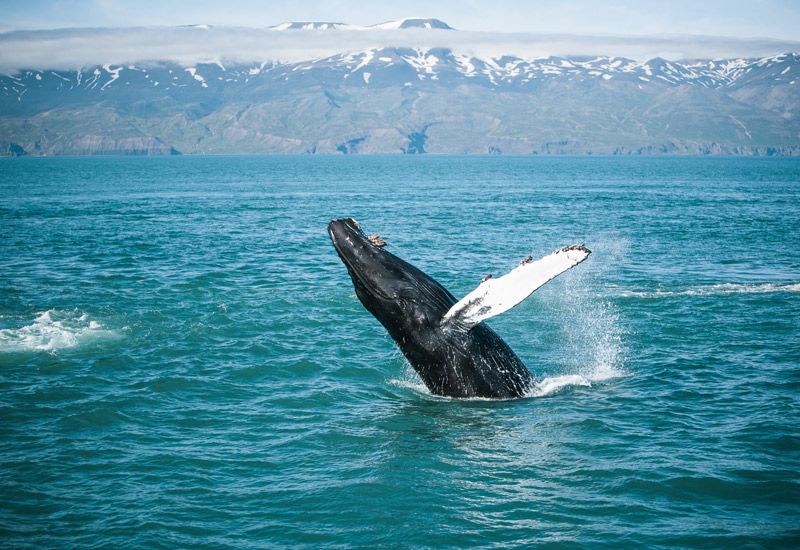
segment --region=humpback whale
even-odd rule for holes
[[[527,258],[503,277],[484,279],[477,288],[459,300],[430,276],[386,250],[385,243],[378,235],[367,236],[353,218],[332,220],[328,226],[329,236],[353,283],[356,295],[367,310],[383,325],[431,393],[449,397],[519,398],[535,387],[535,381],[524,364],[504,341],[482,321],[513,308],[548,281],[586,259],[591,252],[582,245],[567,246],[537,261]]]

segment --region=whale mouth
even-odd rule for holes
[[[334,246],[342,259],[346,259],[343,254],[346,247],[353,248],[367,244],[377,249],[381,249],[386,246],[386,242],[377,234],[367,236],[362,229],[358,221],[351,217],[332,220],[328,226],[328,232]]]
[[[353,242],[353,237],[361,237],[366,241],[366,237],[361,229],[360,224],[353,218],[342,218],[333,220],[328,225],[328,230],[329,236],[337,252],[344,262],[348,262],[344,251],[347,245],[353,246],[357,243]]]
[[[370,281],[370,277],[365,272],[375,272],[380,270],[383,263],[382,256],[386,254],[383,250],[385,243],[373,237],[368,237],[363,231],[359,223],[353,217],[332,220],[328,226],[328,232],[335,249],[356,284],[372,294],[387,300],[393,299],[380,285]]]

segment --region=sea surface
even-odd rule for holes
[[[0,547],[9,548],[527,547],[589,548],[798,547],[800,543],[800,160],[747,158],[423,157],[276,157],[26,158],[0,160]],[[458,297],[472,290],[487,273],[503,274],[528,255],[540,256],[571,243],[584,243],[594,252],[588,260],[490,323],[525,362],[540,383],[528,398],[506,401],[445,399],[429,395],[377,321],[362,307],[325,231],[328,220],[353,215],[367,232],[381,233],[391,251],[433,275]]]

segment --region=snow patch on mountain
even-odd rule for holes
[[[376,24],[369,27],[373,29],[394,30],[418,28],[425,29],[454,30],[448,24],[441,20],[434,18],[413,17],[403,18],[403,19]]]
[[[0,78],[0,95],[21,101],[29,88],[35,88],[38,93],[64,93],[70,90],[95,90],[108,92],[124,86],[133,91],[139,83],[176,93],[196,89],[200,94],[213,81],[244,92],[252,86],[285,90],[289,87],[352,85],[383,87],[417,85],[454,87],[464,83],[521,92],[551,81],[595,81],[599,83],[630,83],[644,89],[660,86],[693,86],[711,89],[735,89],[749,82],[769,81],[788,85],[797,81],[794,75],[800,72],[800,54],[783,54],[749,59],[745,58],[674,61],[656,58],[641,62],[621,57],[593,56],[521,58],[513,56],[476,56],[467,52],[443,48],[370,48],[288,64],[269,61],[224,64],[218,59],[199,64],[185,65],[163,62],[139,66],[133,64],[90,66],[73,71],[38,71],[26,70]]]
[[[199,82],[203,88],[208,88],[208,85],[204,77],[197,73],[197,69],[194,67],[189,67],[184,70],[191,75],[193,79]]]
[[[105,89],[109,86],[114,82],[119,79],[120,73],[124,68],[120,67],[111,70],[110,65],[106,64],[102,66],[104,70],[112,76],[100,89],[101,91]]]
[[[336,30],[352,30],[361,29],[365,28],[340,22],[310,22],[286,22],[269,27],[269,29],[278,31],[295,30],[315,30],[319,31]]]

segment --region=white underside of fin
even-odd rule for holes
[[[443,317],[444,322],[452,320],[468,327],[474,326],[484,320],[509,310],[524,300],[544,284],[586,259],[591,252],[582,245],[573,245],[561,249],[539,260],[523,263],[502,277],[487,279],[453,306]]]

